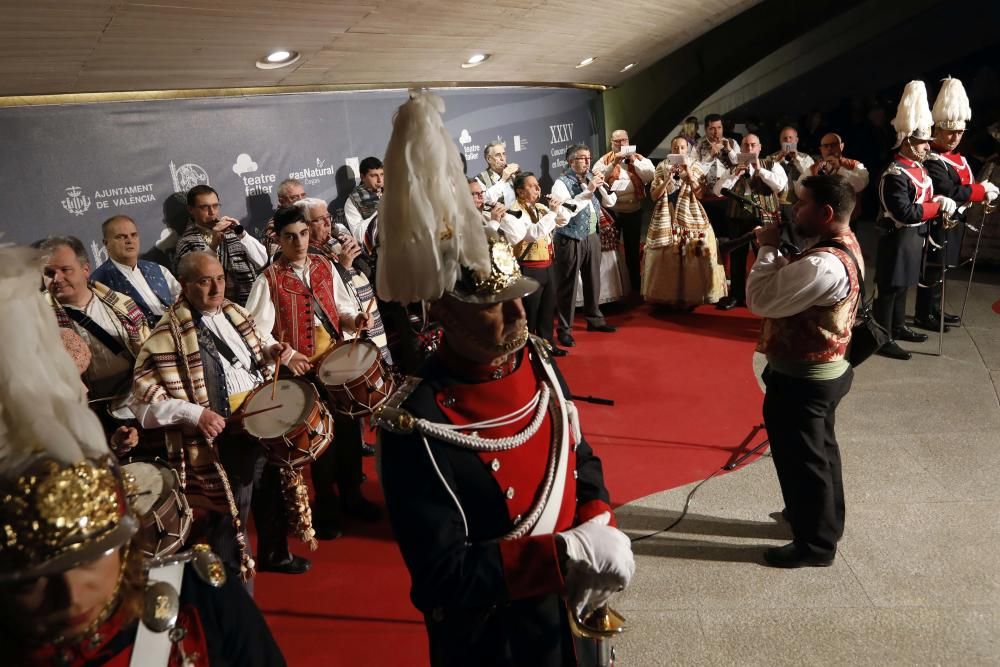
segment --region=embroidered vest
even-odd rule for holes
[[[592,197],[592,207],[586,210],[582,210],[572,217],[567,225],[556,229],[554,233],[578,240],[584,240],[590,233],[594,233],[599,219],[600,201],[595,191]],[[568,168],[559,179],[569,190],[571,197],[575,197],[583,192],[585,188],[576,173]]]
[[[850,339],[860,292],[860,284],[854,261],[840,249],[828,247],[809,249],[791,259],[792,263],[817,252],[828,252],[834,254],[846,268],[850,283],[849,295],[832,305],[814,305],[799,313],[785,318],[764,318],[757,350],[772,358],[789,361],[831,362],[843,359]],[[843,236],[834,238],[848,248],[864,269],[861,250],[854,233],[848,232]]]
[[[91,276],[91,280],[103,283],[115,291],[125,294],[132,299],[144,315],[150,326],[155,325],[159,319],[145,302],[139,292],[114,264],[111,260],[106,260]],[[150,288],[159,301],[163,310],[172,305],[174,301],[159,264],[140,259],[137,263],[137,267]]]
[[[551,236],[531,242],[522,240],[513,247],[514,256],[522,263],[550,263],[554,254],[551,242]],[[517,202],[511,210],[522,210],[523,214],[529,217],[532,223],[536,223],[545,215],[549,213],[548,208],[540,204],[530,206]]]
[[[308,357],[315,355],[315,318],[313,296],[335,330],[333,338],[339,338],[339,317],[334,298],[334,276],[329,261],[313,255],[308,267],[311,290],[297,276],[287,260],[281,259],[270,265],[264,272],[275,308],[276,314],[273,334],[276,339],[289,343],[294,349]]]
[[[756,174],[751,178],[744,176],[739,178],[733,188],[737,194],[741,194],[749,198],[761,207],[751,214],[746,212],[742,205],[737,202],[731,202],[729,209],[729,217],[734,219],[745,220],[749,219],[764,225],[777,223],[781,221],[780,206],[780,193],[776,193]],[[770,171],[775,162],[772,158],[766,157],[760,159],[761,167]]]

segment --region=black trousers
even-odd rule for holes
[[[627,269],[630,279],[631,289],[636,292],[641,286],[640,259],[640,236],[643,214],[641,209],[631,213],[616,213],[616,224],[621,231]]]
[[[527,319],[528,331],[548,341],[553,342],[553,325],[556,307],[556,280],[553,265],[548,266],[544,268],[528,267],[522,267],[522,274],[537,280],[540,286],[536,291],[522,299]]]
[[[877,284],[878,295],[873,304],[873,313],[876,321],[892,333],[905,325],[905,315],[908,287],[896,287],[884,284]]]
[[[330,445],[311,466],[316,497],[314,522],[319,523],[337,515],[338,490],[341,500],[350,502],[359,498],[362,479],[362,434],[359,420],[334,412],[334,440]]]
[[[571,334],[575,311],[576,295],[576,275],[582,273],[584,304],[584,315],[589,323],[597,325],[605,322],[604,317],[599,308],[601,247],[599,234],[595,232],[580,240],[557,234],[555,238],[555,273],[557,281],[557,311],[559,319],[558,330],[560,334]]]
[[[844,529],[845,511],[840,454],[835,433],[835,415],[837,406],[850,389],[854,371],[849,368],[841,377],[831,380],[805,380],[783,375],[766,366],[762,376],[767,388],[763,404],[763,414],[770,441],[771,452],[796,545],[808,553],[820,557],[834,556]]]

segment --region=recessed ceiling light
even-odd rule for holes
[[[623,73],[628,71],[635,67],[637,63],[634,63],[634,62],[627,65],[619,71]]]
[[[574,67],[581,68],[589,65],[593,63],[596,59],[595,57],[589,57],[579,62],[579,64]]]
[[[275,69],[287,66],[296,62],[301,58],[298,52],[281,49],[282,50],[275,50],[256,62],[256,66],[260,69]]]
[[[466,62],[462,64],[462,68],[469,68],[474,67],[478,65],[487,60],[490,56],[490,54],[477,53],[468,58]]]

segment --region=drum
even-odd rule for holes
[[[192,511],[184,494],[181,490],[179,478],[174,470],[158,462],[132,462],[122,466],[122,471],[135,482],[135,494],[129,494],[129,503],[140,519],[140,528],[137,535],[137,542],[147,559],[171,555],[182,547],[191,530]]]
[[[303,380],[290,378],[277,380],[276,387],[270,381],[253,390],[247,397],[236,416],[243,414],[248,415],[242,418],[243,430],[261,443],[273,463],[286,467],[297,469],[317,459],[333,439],[334,428],[332,415],[320,399],[319,393],[312,384]]]
[[[377,407],[394,391],[394,383],[392,377],[383,366],[379,347],[371,341],[343,342],[332,348],[320,361],[317,367],[317,377],[327,390],[333,402],[334,409],[338,412],[355,418],[370,414]]]

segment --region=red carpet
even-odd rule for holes
[[[614,399],[614,408],[579,402],[584,434],[604,462],[605,476],[614,504],[622,504],[649,494],[702,479],[728,461],[753,426],[760,422],[761,395],[752,372],[751,357],[759,323],[742,308],[724,313],[705,305],[692,314],[652,315],[647,306],[617,309],[605,307],[610,322],[620,327],[618,334],[587,333],[580,324],[575,333],[577,346],[559,362],[574,394]],[[256,598],[291,666],[340,666],[427,665],[427,648],[422,619],[408,600],[408,575],[385,521],[375,526],[348,525],[348,536],[324,543],[312,554],[301,545],[292,548],[313,560],[313,570],[302,576],[260,574],[256,584]],[[367,459],[366,496],[382,501],[371,458]]]

